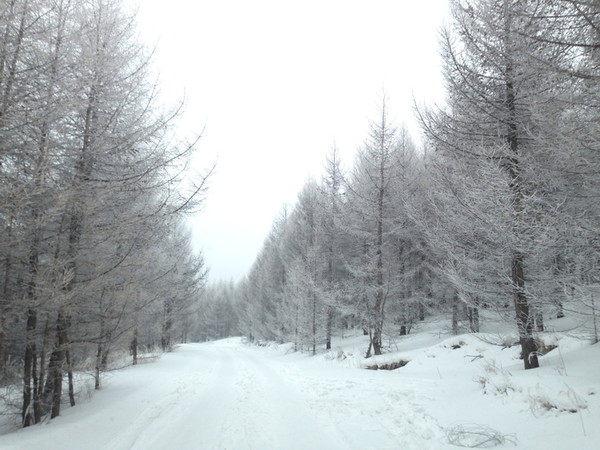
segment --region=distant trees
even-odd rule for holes
[[[194,321],[194,327],[190,334],[191,339],[202,342],[213,339],[221,339],[238,334],[238,312],[235,308],[237,301],[236,297],[237,293],[233,281],[229,282],[220,282],[208,285],[204,288],[199,300],[197,311],[198,319]]]
[[[181,213],[191,210],[203,194],[203,176],[187,197],[183,169],[196,143],[175,143],[170,129],[178,110],[166,111],[156,103],[156,88],[149,75],[149,57],[137,40],[133,17],[126,13],[118,0],[97,0],[86,2],[32,0],[13,0],[0,4],[0,225],[3,231],[0,241],[0,383],[14,382],[13,366],[22,362],[23,403],[22,416],[24,426],[39,422],[44,414],[59,415],[63,399],[64,377],[71,406],[75,401],[72,370],[86,359],[96,359],[96,387],[100,387],[100,372],[106,368],[110,351],[152,344],[158,335],[169,343],[170,325],[188,305],[203,282],[203,261],[193,256],[181,225]],[[143,336],[141,324],[154,314],[163,318],[163,329]]]

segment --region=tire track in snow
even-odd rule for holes
[[[148,392],[147,396],[142,402],[142,407],[139,411],[111,440],[103,449],[112,450],[163,448],[172,448],[172,430],[176,429],[189,436],[190,448],[197,448],[194,443],[192,433],[195,427],[185,430],[179,430],[189,423],[189,413],[199,398],[211,393],[211,387],[215,386],[227,373],[228,363],[227,358],[203,358],[196,361],[188,356],[185,364],[174,367],[176,376],[172,378],[172,371],[167,371],[158,375],[159,379],[152,382],[153,386],[146,386],[141,389]],[[182,355],[176,354],[178,360]]]
[[[147,402],[147,406],[136,415],[128,426],[111,440],[105,450],[147,450],[171,448],[184,449],[246,449],[250,450],[287,449],[331,449],[351,447],[334,427],[323,427],[315,420],[314,413],[295,388],[287,383],[278,372],[269,367],[269,361],[251,349],[213,345],[195,347],[198,362],[180,369],[185,372],[172,381],[166,379],[164,383],[173,383],[175,387],[158,398]],[[210,361],[210,370],[206,367]]]
[[[279,449],[325,449],[350,448],[349,442],[336,429],[315,420],[315,413],[294,385],[289,383],[280,373],[272,368],[268,359],[262,358],[256,352],[238,347],[235,351],[235,358],[240,378],[237,383],[237,401],[230,419],[236,423],[244,423],[244,433],[246,446],[242,446],[229,435],[223,437],[220,448]]]
[[[231,344],[221,342],[212,344],[187,344],[171,354],[164,355],[157,363],[131,368],[116,374],[95,397],[93,401],[65,411],[65,415],[45,426],[21,430],[24,437],[15,441],[14,449],[44,448],[60,450],[66,448],[96,448],[100,450],[121,450],[208,449],[213,450],[328,449],[414,449],[441,448],[437,423],[421,408],[428,391],[405,379],[401,381],[391,373],[376,373],[333,365],[297,354],[286,357],[266,349],[244,346],[234,339]]]

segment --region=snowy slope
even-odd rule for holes
[[[498,448],[551,449],[600,449],[600,346],[563,336],[555,337],[560,347],[541,358],[541,369],[524,371],[516,347],[505,348],[494,344],[501,340],[496,334],[448,337],[432,326],[423,328],[390,344],[388,354],[366,360],[361,356],[367,345],[363,335],[335,341],[333,351],[313,357],[289,351],[289,346],[256,347],[247,345],[237,338],[212,343],[183,345],[157,362],[125,369],[114,374],[91,400],[74,408],[65,408],[63,416],[48,423],[0,436],[0,448],[5,449],[425,449],[459,448],[449,443],[449,439],[481,439],[476,435],[455,432],[492,428],[483,434],[504,441]],[[395,370],[366,370],[365,366],[401,360],[409,361],[406,366]]]

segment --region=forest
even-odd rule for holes
[[[138,41],[134,18],[118,1],[8,0],[0,5],[0,285],[0,386],[23,385],[19,400],[7,394],[2,409],[20,408],[23,427],[40,422],[44,416],[57,417],[65,400],[75,405],[74,371],[91,371],[97,390],[112,354],[127,352],[135,365],[138,353],[154,347],[166,350],[186,332],[186,317],[205,280],[204,260],[192,251],[184,214],[194,211],[203,198],[208,173],[194,174],[189,168],[198,139],[184,140],[173,133],[182,106],[164,107],[158,100],[158,87],[151,70],[152,52]]]
[[[417,146],[405,127],[390,120],[389,101],[382,97],[379,116],[372,119],[369,132],[350,167],[345,169],[335,147],[326,158],[323,178],[307,180],[295,204],[282,210],[251,269],[233,295],[241,332],[251,340],[294,342],[296,349],[316,353],[318,348],[331,348],[331,337],[348,329],[361,328],[370,341],[365,356],[384,353],[389,338],[409,333],[413,324],[432,314],[446,315],[453,334],[479,331],[482,315],[516,329],[525,370],[538,367],[538,334],[545,329],[544,318],[575,317],[595,343],[598,339],[599,248],[600,140],[600,4],[592,0],[532,1],[492,0],[452,0],[449,24],[440,31],[440,47],[447,98],[443,106],[415,108],[423,134],[423,143]]]
[[[282,209],[246,277],[237,283],[206,283],[206,264],[192,249],[184,217],[202,204],[211,170],[194,174],[189,165],[199,139],[182,139],[174,132],[182,105],[164,107],[158,100],[159,87],[151,72],[152,52],[137,40],[134,17],[116,0],[5,0],[0,9],[0,347],[0,386],[22,386],[18,401],[11,397],[3,400],[20,410],[23,427],[60,414],[61,403],[75,404],[74,371],[92,371],[97,390],[112,358],[124,354],[135,364],[139,353],[154,349],[169,350],[175,342],[200,341],[243,335],[251,342],[292,342],[295,350],[313,354],[332,348],[332,339],[356,329],[369,338],[364,356],[385,354],[393,337],[408,335],[415,324],[431,316],[444,316],[452,333],[479,332],[483,320],[494,320],[517,333],[524,369],[536,369],[545,320],[570,316],[578,323],[578,330],[597,343],[600,283],[600,6],[596,0],[449,0],[451,16],[439,36],[446,100],[438,106],[414,106],[423,136],[411,136],[406,127],[393,121],[392,100],[384,96],[353,162],[342,161],[335,145],[326,155],[322,178],[308,178],[295,203]]]

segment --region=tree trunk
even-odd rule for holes
[[[373,350],[375,355],[381,355],[382,353],[382,329],[380,321],[377,318],[377,323],[376,323],[373,331],[372,342]]]
[[[27,313],[26,334],[26,345],[24,359],[23,386],[22,422],[24,428],[33,423],[32,418],[34,417],[33,404],[33,391],[32,387],[34,368],[36,362],[35,339],[34,334],[37,320],[36,316],[36,312],[33,308],[29,308]]]
[[[37,313],[35,309],[37,300],[37,281],[39,266],[39,252],[40,234],[38,225],[39,217],[39,212],[35,204],[32,210],[31,219],[32,223],[31,236],[32,240],[28,252],[28,264],[29,280],[27,284],[27,301],[29,305],[27,312],[26,331],[26,345],[24,358],[23,389],[23,405],[22,410],[23,428],[32,424],[32,417],[35,422],[34,397],[37,392],[37,372],[36,368],[37,362],[35,335],[37,324]],[[36,179],[36,186],[40,184],[39,164]]]
[[[97,345],[97,349],[95,363],[95,382],[94,386],[95,390],[99,390],[101,386],[100,371],[101,366],[102,350],[102,345],[103,344],[99,343]]]
[[[73,374],[73,370],[71,357],[69,348],[67,347],[65,351],[65,360],[67,365],[68,385],[68,392],[70,404],[71,407],[75,406],[75,396],[74,391]]]
[[[317,302],[316,293],[313,292],[312,299],[312,354],[316,356],[316,333],[317,329],[316,312]]]
[[[166,300],[164,304],[164,313],[162,330],[161,337],[161,346],[162,350],[166,352],[170,349],[171,341],[170,332],[171,334],[172,320],[172,313],[171,300]]]
[[[333,319],[333,308],[330,306],[328,306],[327,311],[326,333],[326,349],[329,350],[331,349],[331,343]]]
[[[521,347],[521,355],[524,361],[524,369],[538,368],[539,366],[537,355],[537,345],[533,336],[533,320],[524,290],[523,265],[523,256],[517,252],[513,258],[512,267],[512,278],[514,285],[514,291],[513,295],[518,329]]]
[[[563,304],[562,300],[558,299],[557,304],[556,317],[557,319],[564,318],[565,316],[564,311]]]
[[[1,81],[5,82],[2,104],[0,112],[0,117],[4,117],[12,103],[11,100],[12,91],[16,76],[25,30],[25,21],[28,5],[25,1],[21,13],[21,18],[17,38],[15,43],[11,61],[8,64],[8,78]],[[11,6],[11,13],[14,3]],[[1,64],[4,66],[4,59]],[[3,69],[2,75],[4,75],[4,71]]]
[[[0,301],[0,379],[1,381],[6,374],[5,371],[7,359],[7,353],[5,349],[6,344],[5,343],[6,338],[5,335],[5,324],[4,301],[5,296]]]
[[[377,208],[376,229],[376,295],[375,304],[373,310],[375,315],[374,317],[373,350],[375,355],[380,355],[382,352],[382,339],[384,315],[383,264],[383,232],[384,204],[386,179],[385,174],[385,159],[384,155],[385,149],[385,140],[387,136],[382,131],[381,136],[381,150],[379,169],[379,181],[381,184],[378,188]],[[385,120],[385,110],[384,108],[382,119],[382,130],[384,130]]]
[[[471,331],[477,334],[480,330],[480,316],[479,311],[480,301],[478,297],[476,297],[474,301],[475,305],[472,308],[471,314],[472,318]]]
[[[298,341],[298,330],[299,312],[299,308],[298,304],[296,304],[295,311],[295,316],[294,337],[294,350],[297,351],[299,350]]]
[[[62,389],[63,371],[65,366],[66,360],[67,334],[67,320],[63,312],[59,313],[57,318],[56,335],[55,359],[52,374],[52,397],[51,418],[54,418],[60,415],[61,402],[62,396]]]
[[[594,295],[592,294],[590,299],[591,301],[591,306],[593,325],[594,333],[594,337],[593,342],[594,344],[598,343],[599,339],[598,329],[597,318],[597,314],[595,304]]]
[[[108,367],[108,358],[110,350],[110,348],[108,344],[107,344],[103,346],[103,347],[100,367],[101,371],[106,371]]]
[[[54,359],[55,365],[51,373],[52,381],[52,387],[51,410],[51,418],[59,417],[60,413],[60,410],[62,394],[62,370],[60,366],[62,359],[61,352],[57,350],[55,361]]]
[[[45,381],[44,388],[42,396],[44,405],[44,412],[47,413],[52,405],[52,400],[54,381],[56,362],[58,357],[55,348],[50,355],[49,363],[48,364],[47,375]]]
[[[512,204],[514,225],[513,230],[517,236],[521,233],[520,227],[523,221],[523,198],[521,174],[521,169],[519,161],[519,146],[516,105],[516,96],[513,77],[513,65],[509,48],[507,52],[506,70],[505,74],[506,80],[506,105],[508,113],[506,141],[513,156],[507,160],[507,166],[512,194]],[[513,286],[513,300],[515,309],[517,325],[520,338],[521,349],[525,370],[539,367],[537,356],[537,345],[533,336],[533,320],[525,290],[524,265],[525,255],[519,250],[513,250],[511,279]],[[512,18],[508,6],[505,15],[505,34],[508,46],[511,42],[512,26],[511,22]],[[507,0],[504,5],[508,5]]]
[[[369,345],[367,351],[365,355],[365,358],[370,358],[371,356],[371,350],[373,346],[373,336],[371,332],[369,330]]]
[[[459,321],[458,319],[459,309],[459,302],[458,293],[455,293],[452,298],[452,334],[454,335],[458,335],[459,333],[459,329],[458,325]]]
[[[138,330],[135,326],[131,343],[132,365],[137,365],[138,363]]]
[[[10,246],[4,259],[4,266],[2,297],[0,300],[0,373],[0,380],[4,374],[5,376],[4,370],[5,371],[7,359],[5,326],[6,327],[5,309],[9,302],[9,294],[10,296],[9,286],[11,270],[12,249]],[[12,239],[12,218],[6,228],[6,239],[10,242]]]
[[[43,414],[45,413],[47,398],[44,397],[45,390],[44,389],[46,374],[46,359],[48,342],[50,326],[49,325],[49,317],[47,314],[44,328],[41,351],[40,354],[39,373],[37,385],[37,395],[34,399],[34,404],[35,422],[39,423]]]

